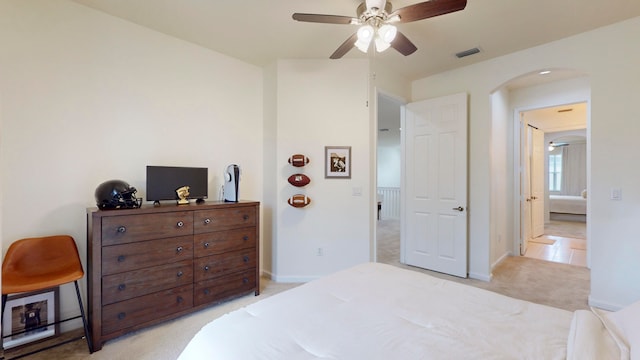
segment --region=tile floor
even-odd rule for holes
[[[586,239],[568,237],[564,236],[550,235],[546,234],[529,242],[527,250],[524,256],[527,257],[568,264],[587,267],[586,256]]]

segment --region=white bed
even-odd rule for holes
[[[183,351],[179,359],[467,359],[622,359],[625,355],[597,316],[586,310],[571,312],[508,297],[481,289],[437,278],[417,272],[377,263],[367,263],[327,276],[265,299],[216,319],[201,329]]]
[[[550,195],[549,211],[553,213],[571,214],[586,215],[587,210],[586,207],[587,207],[586,198],[580,196],[558,195]]]

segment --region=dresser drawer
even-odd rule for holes
[[[184,261],[116,274],[102,277],[102,300],[103,304],[109,304],[121,301],[167,289],[193,283],[193,266],[192,260],[184,260]]]
[[[256,280],[256,269],[251,269],[247,271],[200,282],[196,283],[194,291],[194,305],[196,306],[204,304],[223,300],[230,297],[248,292],[255,289],[257,285]]]
[[[196,259],[194,261],[194,278],[196,282],[221,276],[238,271],[246,271],[249,269],[256,267],[256,249],[244,249],[237,251]]]
[[[103,247],[102,250],[102,275],[108,275],[180,261],[193,258],[193,235],[179,237],[155,240]]]
[[[194,233],[198,234],[212,231],[223,230],[241,226],[256,226],[256,208],[252,206],[247,206],[243,207],[239,207],[220,209],[194,211]]]
[[[105,306],[102,309],[102,334],[108,334],[147,322],[156,320],[162,317],[175,313],[186,310],[193,307],[193,285],[189,285],[147,295],[137,298]]]
[[[202,257],[226,252],[230,251],[256,247],[256,227],[249,227],[240,229],[232,230],[211,232],[194,235],[194,257]]]
[[[139,215],[121,216],[106,217],[102,219],[102,245],[104,246],[163,238],[189,235],[193,234],[193,217],[192,212],[183,211],[181,212],[175,212]]]

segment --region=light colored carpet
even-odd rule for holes
[[[547,224],[545,224],[545,235],[551,235],[574,238],[582,239],[586,239],[586,223],[577,221],[562,221],[552,220]]]
[[[590,273],[587,268],[521,257],[510,257],[506,259],[494,269],[492,282],[487,282],[470,279],[464,279],[404,265],[399,263],[399,221],[381,220],[379,225],[383,225],[378,231],[378,252],[379,260],[393,265],[485,289],[516,298],[573,311],[579,309],[588,309],[587,299],[589,292]],[[116,360],[175,360],[188,342],[203,325],[227,313],[298,285],[292,284],[275,283],[265,279],[262,283],[261,295],[256,297],[251,294],[201,311],[196,313],[115,339],[106,343],[102,350],[89,355],[85,341],[78,341],[25,358],[29,360],[77,360],[81,359]],[[13,352],[9,351],[6,355],[11,357]]]
[[[177,319],[126,335],[110,341],[106,342],[102,349],[89,355],[87,345],[84,340],[76,341],[23,358],[27,360],[78,360],[85,359],[108,360],[165,360],[176,359],[193,336],[205,325],[214,319],[232,311],[296,286],[300,284],[284,283],[276,283],[266,279],[261,279],[261,292],[259,296],[247,295],[228,302],[223,303]],[[5,358],[11,358],[21,353],[17,350],[11,349],[5,352]],[[25,353],[28,349],[19,349]]]
[[[509,296],[533,302],[573,311],[579,309],[589,309],[588,302],[588,297],[590,290],[590,272],[588,268],[584,267],[553,262],[517,256],[507,258],[494,269],[491,283],[473,279],[465,279],[436,272],[410,266],[400,263],[400,229],[399,220],[380,220],[377,227],[377,246],[378,261],[400,267],[426,273],[433,276],[482,288]],[[567,234],[573,230],[577,231],[572,237],[580,236],[580,226],[563,230]],[[563,229],[563,224],[557,222],[553,224],[558,232]],[[580,246],[578,239],[575,246]]]

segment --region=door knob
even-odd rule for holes
[[[456,210],[461,212],[464,211],[464,208],[460,206],[459,206],[455,208],[452,208],[452,210]]]

